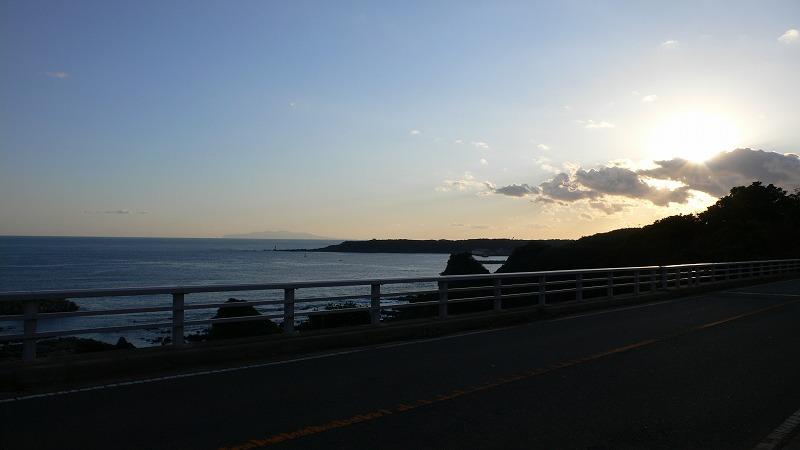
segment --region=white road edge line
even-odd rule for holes
[[[749,295],[775,296],[782,297],[800,297],[800,294],[792,294],[770,293],[752,292],[740,291],[728,291],[730,292],[725,292],[730,294]]]
[[[755,446],[753,450],[774,450],[780,448],[788,438],[792,436],[800,424],[800,410],[798,410],[788,418],[779,426],[774,430],[763,440],[759,444]]]
[[[479,330],[425,339],[355,348],[355,349],[312,355],[285,360],[275,361],[217,369],[213,369],[184,373],[168,376],[140,379],[79,388],[0,399],[0,404],[54,396],[58,396],[108,388],[150,383],[200,376],[282,365],[351,354],[380,349],[393,348],[451,339],[467,336],[489,333],[528,326],[533,326],[543,323],[564,321],[613,313],[617,312],[650,307],[701,297],[702,295],[685,297],[588,313],[509,326],[484,330]]]

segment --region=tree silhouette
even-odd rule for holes
[[[548,245],[536,242],[517,248],[498,272],[511,272],[576,268],[608,267],[787,258],[800,256],[800,240],[797,233],[800,228],[800,188],[791,193],[777,186],[755,182],[748,186],[733,187],[729,194],[699,214],[670,216],[641,228],[622,229],[593,235],[560,245]]]

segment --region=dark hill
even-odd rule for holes
[[[641,228],[622,229],[581,238],[556,247],[540,242],[532,242],[516,249],[498,272],[509,272],[628,266],[791,258],[800,257],[800,191],[790,194],[778,187],[755,182],[749,186],[736,187],[705,211],[698,214],[671,216]]]

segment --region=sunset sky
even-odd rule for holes
[[[733,186],[759,179],[793,189],[800,184],[800,1],[587,2],[398,2],[4,1],[0,5],[0,235],[42,235],[210,237],[267,230],[291,230],[338,238],[466,238],[470,237],[571,238],[627,226],[644,225],[667,215],[701,210]]]

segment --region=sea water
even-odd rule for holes
[[[0,237],[0,291],[63,290],[72,289],[285,282],[297,281],[435,276],[445,268],[448,254],[396,254],[312,252],[279,250],[320,248],[341,241],[244,239],[133,238],[72,237]],[[163,322],[169,321],[170,312],[82,317],[40,320],[39,331],[61,330]],[[150,296],[74,299],[81,310],[92,310],[171,305],[170,295]],[[245,292],[192,294],[185,297],[188,304],[222,302],[231,297],[254,300],[283,298],[280,291]],[[93,334],[84,336],[111,342],[123,335],[138,346],[152,344],[154,337],[167,335],[168,329]],[[369,286],[355,288],[325,288],[298,290],[297,297],[315,297],[364,294],[364,298],[355,302],[368,303]],[[186,320],[199,320],[214,317],[215,309],[186,311]],[[15,334],[21,329],[18,322],[3,321],[0,315],[0,334]],[[386,285],[386,292],[433,288],[429,285]],[[280,305],[258,307],[261,312],[273,314],[281,311]],[[323,308],[325,303],[298,305],[298,311]],[[399,297],[395,300],[388,298],[386,304],[404,301]],[[186,332],[204,328],[199,326],[190,328]]]

